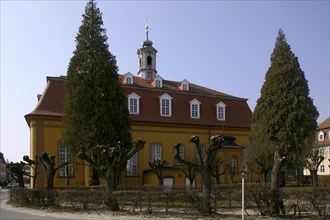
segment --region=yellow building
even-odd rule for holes
[[[127,101],[127,106],[132,120],[131,131],[133,138],[139,138],[146,141],[144,148],[128,161],[126,170],[121,175],[120,184],[158,184],[157,176],[151,171],[148,162],[158,158],[169,162],[169,166],[164,170],[165,184],[186,186],[187,180],[182,170],[183,166],[175,161],[173,145],[177,142],[182,142],[181,156],[192,161],[196,160],[195,148],[193,143],[187,141],[193,135],[198,135],[203,146],[208,147],[209,139],[212,135],[217,134],[232,136],[232,140],[225,143],[219,154],[220,158],[225,161],[221,169],[227,168],[225,174],[221,176],[221,183],[228,183],[232,180],[240,183],[240,175],[244,146],[248,144],[248,137],[250,133],[251,119],[251,111],[247,103],[247,99],[236,97],[191,83],[187,80],[177,81],[166,80],[157,74],[156,63],[156,51],[151,40],[147,39],[137,51],[139,60],[139,70],[136,76],[130,73],[119,75],[119,80],[123,87]],[[42,95],[38,95],[38,103],[35,109],[25,117],[30,129],[30,156],[32,160],[45,150],[49,155],[56,155],[57,164],[69,160],[71,156],[66,150],[62,141],[63,121],[62,123],[65,91],[64,91],[66,76],[47,77],[47,85]],[[66,168],[59,169],[54,182],[55,186],[66,186],[68,173],[70,177],[69,186],[78,186],[87,185],[90,178],[90,168],[82,165],[71,165]],[[44,187],[45,183],[42,171],[37,178],[37,187]],[[196,185],[201,183],[200,176],[196,175]],[[33,176],[34,170],[31,170]]]

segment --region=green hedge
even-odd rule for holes
[[[202,188],[197,187],[191,188],[170,188],[155,186],[121,186],[112,195],[108,195],[104,187],[59,188],[53,190],[39,189],[12,189],[10,195],[10,200],[15,203],[24,206],[53,207],[75,209],[105,210],[115,204],[122,210],[133,212],[160,213],[160,212],[168,214],[172,212],[188,214],[193,214],[197,213],[201,206]],[[314,215],[326,216],[330,216],[330,187],[326,187],[322,188],[318,187],[314,190],[309,187],[286,187],[284,190],[284,203],[288,215],[295,216],[310,216]],[[214,185],[211,198],[213,210],[218,213],[233,213],[241,210],[241,184],[224,185]],[[270,215],[271,211],[270,198],[270,190],[269,185],[257,184],[246,184],[245,189],[245,206],[248,211],[247,214],[260,215]]]

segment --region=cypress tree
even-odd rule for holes
[[[79,153],[82,159],[86,161],[96,170],[105,177],[109,191],[112,191],[116,186],[116,182],[113,176],[119,176],[118,174],[128,158],[128,154],[132,157],[132,143],[130,130],[130,121],[123,91],[118,78],[118,69],[115,58],[108,49],[106,31],[103,27],[102,14],[94,1],[90,0],[86,5],[85,12],[79,31],[76,38],[76,48],[70,61],[67,73],[67,79],[65,87],[64,130],[63,137],[65,145],[75,153]],[[99,151],[101,145],[103,152]],[[103,154],[108,151],[108,155]]]
[[[303,72],[300,67],[298,59],[292,51],[282,30],[280,28],[276,41],[274,49],[271,56],[271,63],[265,77],[265,81],[261,90],[261,95],[258,101],[252,116],[252,136],[256,137],[259,135],[266,139],[267,144],[264,147],[272,146],[274,150],[274,158],[272,172],[271,192],[273,205],[272,210],[273,214],[279,214],[279,196],[280,176],[281,170],[289,159],[306,152],[306,146],[311,147],[310,142],[313,140],[317,125],[318,112],[309,95],[308,83]]]

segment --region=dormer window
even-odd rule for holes
[[[126,80],[126,84],[131,85],[132,83],[132,78],[131,77],[127,77]]]
[[[200,105],[201,103],[196,99],[192,99],[194,100],[190,101],[190,114],[191,118],[199,119],[200,117]]]
[[[132,93],[127,96],[128,98],[128,106],[129,114],[139,114],[139,111],[140,105],[139,101],[141,97],[135,93]]]
[[[225,121],[226,117],[226,106],[223,102],[219,102],[216,106],[217,110],[217,119],[220,120]]]
[[[179,89],[182,91],[189,91],[189,82],[187,80],[183,80],[179,85]]]
[[[160,115],[166,117],[170,117],[172,114],[172,97],[170,96],[166,93],[159,97],[160,99]]]
[[[153,78],[152,83],[151,83],[153,87],[158,88],[162,88],[163,84],[162,85],[163,78],[161,76],[157,75],[157,76]]]
[[[161,88],[161,81],[159,80],[155,80],[155,87],[160,88]]]
[[[129,85],[133,84],[133,76],[134,78],[133,74],[132,74],[129,72],[123,75],[124,80],[123,78],[123,80],[124,84]]]

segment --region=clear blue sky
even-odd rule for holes
[[[329,103],[330,98],[329,59],[329,1],[305,1],[189,1],[98,1],[98,6],[103,14],[104,27],[107,31],[109,49],[116,57],[120,73],[130,72],[136,75],[138,66],[137,51],[145,37],[144,28],[147,16],[149,23],[149,36],[158,52],[157,57],[157,72],[165,79],[180,81],[186,79],[191,82],[239,97],[247,98],[252,111],[259,97],[265,74],[270,64],[270,58],[279,28],[283,29],[292,50],[296,55],[309,83],[310,95],[320,113],[318,123],[330,116]],[[29,129],[24,117],[37,106],[37,94],[42,93],[46,85],[46,76],[66,75],[68,65],[76,46],[75,41],[87,1],[1,1],[1,152],[12,161],[21,161],[24,154],[29,154]]]

